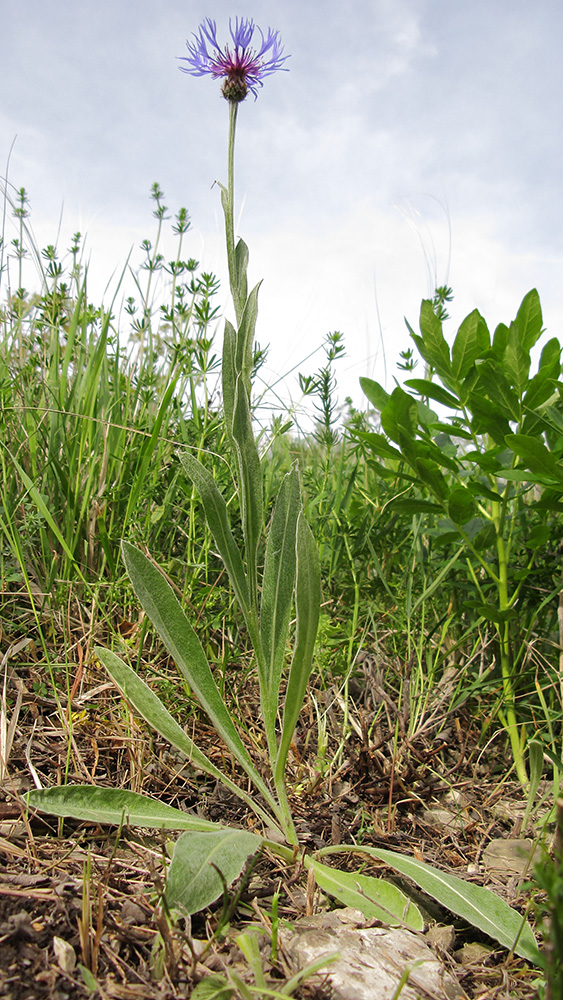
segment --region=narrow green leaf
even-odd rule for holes
[[[479,480],[473,482],[467,483],[466,489],[475,497],[481,497],[496,503],[502,502],[502,497],[499,493],[492,490],[484,483]],[[467,459],[470,456],[466,456]]]
[[[276,502],[266,545],[260,616],[260,631],[267,672],[267,706],[268,718],[266,722],[271,739],[274,733],[282,671],[285,660],[295,581],[297,555],[296,546],[297,524],[301,506],[301,495],[299,475],[296,465],[282,481]]]
[[[233,421],[233,437],[237,452],[241,509],[247,568],[247,576],[251,607],[253,611],[257,606],[257,552],[263,529],[263,478],[257,446],[253,431],[249,398],[242,375],[237,380]]]
[[[381,413],[381,425],[386,435],[398,444],[406,457],[411,456],[412,444],[416,435],[418,425],[416,400],[398,386],[393,392]]]
[[[435,313],[432,302],[428,300],[423,300],[420,313],[420,325],[421,337],[413,336],[422,356],[437,372],[440,377],[450,378],[452,370],[449,347],[442,333],[442,323]]]
[[[403,498],[400,497],[387,502],[393,506],[393,510],[400,510],[406,513],[412,514],[431,513],[442,513],[443,509],[441,505],[428,501],[415,499]]]
[[[84,578],[74,554],[69,547],[45,501],[29,476],[8,449],[6,447],[6,451],[9,456],[23,483],[27,493],[41,515],[49,526],[62,549],[72,565],[74,570],[79,578],[84,582]]]
[[[402,460],[403,457],[400,451],[392,446],[384,435],[373,432],[358,432],[355,436],[369,446],[374,453],[380,456],[394,460]]]
[[[492,347],[492,354],[497,360],[502,361],[508,340],[509,333],[509,329],[504,323],[500,323],[495,330]]]
[[[188,452],[181,452],[180,457],[183,467],[193,483],[201,499],[207,522],[227,571],[237,599],[246,619],[250,614],[250,602],[248,586],[240,553],[231,531],[229,515],[226,503],[216,484],[214,477],[199,461]]]
[[[540,371],[529,381],[528,386],[523,399],[523,407],[527,414],[527,420],[536,422],[543,417],[543,412],[535,413],[533,411],[543,407],[549,401],[557,401],[558,395],[558,384],[556,380],[548,377]]]
[[[547,448],[538,437],[531,437],[521,434],[507,434],[506,441],[525,466],[531,472],[563,484],[563,466]]]
[[[235,248],[235,274],[239,297],[239,301],[246,302],[248,297],[247,284],[247,272],[249,257],[249,253],[248,248],[244,240],[239,239]]]
[[[433,434],[439,432],[448,436],[448,438],[454,439],[460,439],[469,441],[473,441],[473,435],[458,422],[453,417],[451,423],[436,422],[432,424],[430,428]]]
[[[519,397],[514,391],[504,374],[502,363],[489,358],[477,364],[478,380],[474,391],[484,393],[498,409],[506,419],[518,421],[521,415],[521,407]]]
[[[389,395],[378,382],[366,377],[360,377],[360,385],[365,395],[376,410],[381,411],[385,406],[389,399]]]
[[[459,472],[459,463],[452,455],[456,448],[451,443],[448,445],[440,445],[427,437],[412,443],[412,452],[416,459],[420,459],[449,470],[455,473]]]
[[[429,585],[424,588],[412,606],[410,614],[414,615],[419,606],[423,605],[442,584],[444,580],[448,575],[451,569],[458,560],[465,548],[465,542],[459,548],[443,567]]]
[[[449,492],[447,483],[436,463],[423,459],[417,458],[415,466],[417,474],[422,482],[429,487],[435,498],[441,501],[445,501]]]
[[[499,626],[510,620],[514,619],[519,616],[513,608],[503,611],[499,610],[498,606],[491,603],[487,603],[477,600],[468,600],[464,602],[464,607],[468,609],[470,608],[487,621],[489,621]]]
[[[410,388],[412,388],[422,396],[430,398],[443,405],[457,409],[461,406],[459,399],[441,386],[429,380],[423,379],[408,379],[404,384]]]
[[[519,308],[516,319],[516,323],[519,329],[522,344],[527,351],[531,349],[540,337],[542,330],[543,319],[539,295],[536,289],[532,289],[524,298]]]
[[[515,952],[522,957],[538,964],[539,953],[533,932],[523,917],[492,891],[441,871],[433,866],[404,855],[377,848],[362,848],[362,851],[376,857],[406,877],[413,879],[422,889],[448,909],[497,941],[504,947]]]
[[[529,348],[525,346],[520,328],[515,322],[510,325],[508,339],[502,362],[504,371],[521,400],[528,386],[529,374],[531,361]]]
[[[469,395],[468,406],[472,414],[472,430],[477,435],[488,435],[499,445],[504,445],[506,435],[511,433],[510,424],[501,410],[495,404],[478,392],[473,392]]]
[[[242,377],[244,386],[249,399],[251,395],[251,376],[253,357],[254,339],[258,307],[258,294],[261,281],[252,290],[247,298],[240,324],[236,336],[235,372],[238,378]]]
[[[297,535],[296,615],[296,632],[294,649],[284,704],[282,732],[276,765],[276,786],[282,783],[286,761],[298,717],[302,707],[313,662],[313,656],[319,621],[321,597],[321,579],[319,555],[314,537],[302,513],[298,518]]]
[[[228,887],[240,875],[249,857],[261,848],[262,838],[245,830],[230,829],[207,833],[183,833],[176,842],[167,875],[166,895],[167,903],[172,908],[177,907],[190,914],[197,913],[214,902],[223,894],[224,884],[217,867]]]
[[[170,404],[176,388],[178,378],[174,378],[169,384],[160,403],[157,415],[153,422],[150,436],[144,440],[133,479],[133,484],[129,492],[126,511],[123,524],[128,525],[132,511],[136,508],[142,489],[145,487],[147,472],[160,439],[163,421],[170,411]]]
[[[122,544],[122,551],[127,571],[139,600],[177,666],[187,680],[216,730],[271,807],[275,807],[275,802],[253,764],[222,699],[199,641],[172,589],[158,568],[139,550],[125,540]]]
[[[329,867],[317,861],[313,861],[312,865],[317,882],[321,889],[347,906],[359,909],[367,919],[377,919],[390,926],[406,926],[415,931],[422,931],[424,927],[424,920],[418,908],[404,893],[389,881]]]
[[[271,818],[246,791],[241,788],[213,764],[184,731],[168,711],[154,692],[137,674],[134,670],[112,651],[97,646],[95,652],[116,685],[133,708],[150,726],[173,746],[182,752],[194,766],[211,775],[235,794],[266,822],[271,822]]]
[[[236,374],[235,362],[236,342],[236,331],[228,319],[225,323],[222,357],[222,387],[223,407],[227,432],[232,439],[233,427],[233,417],[235,404]]]
[[[485,472],[491,475],[496,476],[502,467],[502,463],[499,461],[499,457],[502,453],[500,447],[494,446],[481,451],[473,451],[465,453],[463,457],[463,462],[466,468],[468,464],[476,465]],[[504,438],[502,443],[504,447]]]
[[[476,360],[483,357],[484,353],[490,348],[490,337],[485,321],[476,308],[462,321],[452,347],[452,375],[455,380],[462,380],[466,377]]]
[[[202,831],[216,831],[223,828],[218,824],[206,821],[154,799],[128,790],[84,785],[69,785],[29,791],[25,797],[29,806],[48,814],[81,821],[119,826],[123,823],[136,827],[160,829]]]

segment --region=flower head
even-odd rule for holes
[[[278,32],[269,28],[266,37],[260,28],[255,28],[254,21],[236,18],[234,29],[230,20],[229,27],[234,49],[227,44],[222,49],[216,39],[216,22],[207,17],[199,28],[199,33],[194,35],[194,41],[186,43],[189,55],[180,59],[189,65],[180,69],[194,76],[211,75],[214,79],[226,78],[221,91],[228,101],[237,102],[244,100],[249,90],[257,97],[257,88],[263,86],[263,78],[281,69],[286,69],[281,65],[289,57],[283,55],[283,49]],[[255,30],[259,33],[260,39],[251,46]]]

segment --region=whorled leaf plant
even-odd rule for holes
[[[98,647],[96,653],[132,708],[197,767],[236,794],[254,813],[264,832],[237,829],[206,821],[142,795],[123,790],[83,786],[59,787],[28,792],[29,805],[58,816],[183,831],[176,841],[168,871],[166,893],[168,905],[192,913],[214,902],[241,872],[248,858],[263,846],[289,862],[300,860],[329,894],[385,922],[421,930],[424,919],[415,904],[391,882],[327,867],[317,855],[302,854],[289,805],[285,777],[289,750],[311,673],[321,600],[320,567],[315,541],[303,514],[299,473],[295,466],[282,481],[266,536],[263,569],[258,562],[264,534],[263,476],[251,415],[251,372],[259,287],[247,290],[248,249],[242,240],[234,241],[234,143],[238,106],[250,89],[253,93],[267,74],[281,68],[285,57],[276,32],[261,33],[261,47],[253,49],[254,22],[237,19],[231,33],[235,50],[218,48],[214,22],[207,20],[188,47],[188,72],[224,78],[223,93],[229,104],[228,186],[220,186],[225,218],[228,264],[236,325],[226,321],[222,361],[224,418],[231,449],[242,518],[243,548],[239,548],[231,528],[228,507],[210,472],[188,451],[180,455],[183,466],[198,493],[216,545],[226,569],[253,647],[260,692],[260,705],[269,761],[269,776],[264,779],[242,739],[237,718],[223,700],[202,647],[170,585],[150,559],[127,541],[122,542],[122,557],[140,603],[219,736],[250,781],[251,792],[220,771],[184,731],[150,687],[115,653]],[[514,932],[515,912],[489,892],[464,905],[465,882],[454,878],[456,910],[472,920],[475,909],[504,908],[507,919],[486,924],[505,943],[531,958],[536,944],[528,924]],[[367,853],[393,865],[392,855],[368,849]],[[293,652],[281,694],[290,638]],[[429,891],[441,885],[438,871]],[[292,636],[291,617],[297,622]]]

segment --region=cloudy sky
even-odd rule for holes
[[[133,248],[132,263],[141,262],[140,241],[155,234],[148,190],[158,180],[172,212],[186,205],[193,221],[185,253],[224,277],[225,263],[217,180],[225,180],[227,105],[216,82],[179,73],[177,57],[185,54],[185,41],[207,15],[217,20],[219,37],[227,40],[228,16],[240,15],[280,30],[291,70],[268,78],[256,102],[249,97],[240,108],[237,153],[237,232],[250,244],[252,280],[263,279],[257,340],[271,345],[267,376],[272,382],[295,367],[309,374],[322,362],[321,353],[304,361],[331,329],[343,331],[348,355],[338,365],[340,395],[363,401],[356,382],[363,373],[391,384],[399,351],[409,346],[403,316],[415,325],[421,299],[443,282],[453,286],[451,333],[470,309],[479,307],[491,327],[512,318],[525,292],[538,287],[549,334],[563,336],[563,212],[562,185],[563,6],[559,0],[348,0],[248,0],[243,8],[197,0],[23,0],[19,5],[1,0],[2,32],[0,131],[0,172],[29,193],[32,228],[41,247],[56,242],[62,255],[76,230],[86,234],[91,298],[100,299]],[[296,386],[288,379],[284,391],[297,399]],[[6,240],[15,235],[7,218]]]

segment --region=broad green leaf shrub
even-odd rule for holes
[[[422,302],[419,335],[411,329],[411,337],[426,366],[425,378],[408,379],[389,394],[372,379],[361,379],[362,388],[379,415],[381,431],[360,433],[359,438],[388,477],[396,483],[396,497],[389,506],[408,515],[422,515],[437,545],[460,545],[466,580],[461,610],[494,630],[502,697],[499,715],[506,729],[519,779],[528,784],[523,752],[525,736],[517,706],[523,691],[521,680],[526,643],[537,626],[554,617],[560,578],[553,579],[554,564],[549,552],[549,541],[560,534],[563,488],[563,408],[560,342],[553,337],[544,344],[535,372],[532,353],[542,334],[542,316],[538,293],[533,289],[524,299],[512,324],[499,324],[492,337],[483,318],[476,309],[462,323],[450,348],[443,334],[442,323],[430,301]],[[538,600],[537,591],[541,580],[542,592]],[[456,559],[458,578],[461,561]]]

